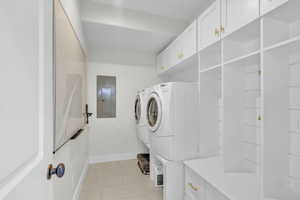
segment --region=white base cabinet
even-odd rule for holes
[[[230,200],[226,197],[220,192],[208,183],[200,176],[194,172],[194,171],[187,167],[185,167],[185,200]]]

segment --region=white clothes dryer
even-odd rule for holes
[[[190,159],[197,158],[199,154],[198,148],[199,142],[199,108],[198,83],[190,83],[172,82],[170,83],[165,83],[154,86],[153,90],[148,99],[147,104],[147,123],[148,127],[151,132],[150,137],[151,151],[159,155],[168,160],[179,161]]]
[[[136,98],[135,103],[135,116],[137,128],[137,137],[147,146],[149,146],[150,141],[149,136],[149,129],[147,128],[146,111],[147,100],[149,95],[150,95],[152,90],[151,91],[150,87],[139,92]]]

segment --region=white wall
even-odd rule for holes
[[[141,151],[137,140],[134,113],[134,101],[138,90],[142,89],[158,82],[154,66],[145,66],[112,64],[94,63],[89,63],[88,70],[88,103],[90,107],[90,111],[94,113],[90,126],[89,145],[89,154],[91,162],[99,162],[113,160],[125,159],[135,157],[136,153]],[[96,75],[103,75],[116,76],[117,82],[116,91],[117,89],[117,117],[109,119],[96,119]]]

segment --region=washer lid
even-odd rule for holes
[[[162,114],[162,109],[161,102],[157,93],[152,93],[149,98],[147,105],[147,123],[151,131],[152,129],[153,133],[155,131],[159,128],[161,122]]]
[[[140,122],[141,116],[141,100],[139,94],[136,98],[134,107],[135,111],[135,115],[136,123],[138,124]]]

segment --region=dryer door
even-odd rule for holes
[[[155,132],[159,127],[161,122],[162,116],[162,108],[160,99],[157,93],[152,93],[149,98],[147,105],[147,123],[151,131]]]
[[[135,111],[135,115],[136,123],[139,124],[141,117],[141,100],[139,94],[136,98],[134,107]]]

